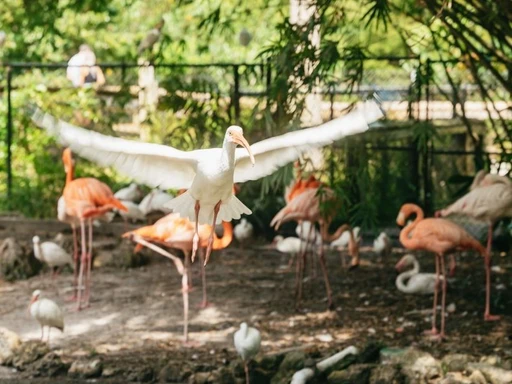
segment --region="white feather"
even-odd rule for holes
[[[259,352],[261,344],[261,337],[260,333],[257,329],[250,327],[249,328],[245,322],[241,324],[240,328],[234,335],[234,340],[235,348],[238,353],[244,362],[248,361],[252,358]]]
[[[118,200],[134,202],[140,200],[141,196],[139,188],[137,184],[133,183],[126,187],[121,189],[117,191],[114,195]]]
[[[124,218],[125,219],[135,221],[139,220],[141,221],[145,220],[145,215],[139,207],[139,205],[131,201],[126,201],[120,200],[121,202],[128,210],[127,212],[121,211],[116,209],[115,211],[120,214],[120,216]]]
[[[239,218],[241,214],[252,213],[232,193],[233,182],[242,182],[256,179],[269,175],[282,166],[294,160],[307,151],[327,145],[346,136],[367,131],[368,124],[382,117],[382,112],[375,101],[367,101],[353,112],[342,117],[316,127],[300,130],[264,140],[255,144],[251,148],[257,161],[254,167],[245,149],[236,149],[236,144],[228,135],[229,129],[244,133],[240,127],[233,126],[228,128],[222,148],[216,148],[186,152],[162,145],[137,142],[108,136],[81,128],[59,120],[37,109],[32,117],[33,121],[53,135],[58,137],[59,141],[80,155],[103,166],[112,166],[137,181],[153,187],[159,186],[165,189],[188,189],[187,193],[180,195],[166,206],[182,216],[194,220],[194,207],[188,200],[194,199],[201,203],[200,223],[211,224],[215,203],[222,202],[220,209],[218,222]]]
[[[304,221],[296,226],[296,232],[297,236],[304,241],[315,244],[320,245],[322,244],[322,240],[321,236],[319,232],[310,221]],[[314,229],[311,229],[312,224]],[[309,235],[309,240],[307,239]],[[310,234],[310,230],[312,231]]]
[[[30,309],[31,316],[38,321],[41,326],[47,326],[57,328],[63,331],[64,329],[64,317],[62,312],[59,306],[53,301],[45,298],[41,298],[31,304]]]
[[[420,265],[416,258],[412,254],[407,254],[401,258],[396,267],[402,269],[411,265],[414,267],[410,270],[404,272],[397,276],[395,283],[398,290],[404,293],[410,294],[427,295],[434,293],[436,284],[436,274],[432,273],[420,273]]]
[[[253,235],[253,225],[244,218],[242,218],[240,222],[234,228],[234,235],[238,242],[243,243],[251,239]]]
[[[165,206],[165,205],[172,200],[173,200],[174,196],[166,192],[161,190],[155,189],[143,198],[138,207],[144,215],[146,215],[152,212],[159,211],[166,213],[170,213],[173,211]]]
[[[350,239],[350,234],[348,230],[346,230],[336,239],[330,243],[330,246],[334,248],[339,249],[341,250],[346,248],[348,246]],[[359,235],[360,229],[360,227],[354,227],[353,230],[353,234],[356,241],[356,242],[360,242],[361,238]]]
[[[61,247],[57,244],[53,242],[45,242],[41,243],[38,236],[34,236],[33,241],[33,246],[35,257],[42,262],[46,263],[51,267],[58,267],[62,266],[67,265],[73,266],[73,260],[72,256],[68,253]]]

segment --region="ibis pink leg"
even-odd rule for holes
[[[93,228],[92,219],[88,219],[88,241],[87,264],[87,273],[86,280],[85,303],[85,307],[89,306],[90,297],[91,281],[92,259],[92,246],[93,232]]]
[[[188,272],[186,267],[185,270],[182,276],[182,294],[183,298],[184,320],[184,343],[188,343],[188,317],[189,303],[188,290],[189,292],[188,283]]]
[[[246,380],[246,384],[249,384],[250,382],[250,378],[248,364],[245,360],[244,363],[244,368]]]
[[[328,309],[331,310],[333,309],[332,292],[330,284],[324,256],[324,252],[323,247],[321,244],[319,254],[319,258],[320,264],[324,278],[327,296],[328,302]]]
[[[193,237],[192,252],[191,260],[194,262],[196,254],[198,248],[199,240],[198,228],[199,226],[199,217],[200,203],[198,199],[195,204],[194,211],[195,209],[195,232]]]
[[[212,227],[208,241],[204,263],[205,266],[208,262],[211,254],[212,249],[214,236],[217,217],[222,201],[220,201],[214,206],[214,211]]]

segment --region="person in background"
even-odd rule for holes
[[[86,44],[82,44],[78,53],[72,56],[68,63],[67,72],[67,78],[72,82],[75,87],[83,87],[89,85],[96,84],[100,86],[105,83],[105,77],[100,67],[96,65],[96,56],[90,47]]]

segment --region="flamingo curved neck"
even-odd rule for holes
[[[327,226],[324,226],[322,235],[322,239],[327,242],[331,242],[339,238],[343,233],[343,232],[347,231],[349,232],[350,242],[355,243],[355,239],[352,228],[349,224],[342,224],[331,236],[328,232],[328,230]]]
[[[222,224],[224,231],[224,235],[220,238],[218,238],[214,233],[214,239],[212,247],[213,250],[218,250],[226,248],[232,242],[233,238],[233,227],[231,223],[229,222],[224,222],[223,220]]]
[[[405,219],[411,215],[411,214],[416,213],[416,219],[410,224],[401,230],[400,234],[399,239],[403,246],[409,249],[413,249],[418,248],[417,239],[412,238],[408,237],[417,225],[424,217],[423,211],[419,207],[415,207],[409,212],[408,212]]]
[[[417,287],[414,287],[411,285],[404,282],[409,279],[413,276],[418,274],[420,270],[419,262],[415,259],[413,262],[413,267],[411,270],[401,273],[396,279],[396,286],[401,292],[408,293],[412,293],[416,292]]]

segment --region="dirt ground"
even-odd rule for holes
[[[261,329],[263,354],[303,345],[315,345],[321,355],[329,355],[349,345],[362,347],[370,340],[379,341],[390,347],[416,346],[439,357],[449,352],[477,355],[498,355],[507,359],[512,359],[511,322],[512,309],[511,278],[512,260],[510,256],[494,255],[494,265],[500,270],[493,273],[493,312],[504,316],[500,322],[483,322],[485,288],[483,262],[476,254],[460,255],[454,283],[449,284],[447,304],[454,303],[457,309],[447,317],[448,339],[442,343],[433,342],[421,333],[430,326],[431,296],[416,296],[401,294],[395,287],[396,272],[393,267],[403,251],[395,248],[393,258],[377,264],[374,254],[367,249],[362,254],[361,266],[353,271],[342,270],[338,253],[328,253],[327,262],[336,310],[327,312],[324,284],[320,274],[315,278],[308,268],[302,312],[295,311],[294,301],[294,271],[286,272],[281,268],[289,259],[275,251],[264,251],[255,247],[241,249],[235,244],[225,250],[214,253],[207,267],[208,300],[213,304],[205,309],[198,309],[202,294],[198,262],[193,265],[193,290],[190,294],[190,338],[193,345],[184,347],[182,343],[182,310],[181,281],[171,262],[155,256],[147,266],[134,269],[99,268],[93,271],[92,307],[80,312],[74,311],[74,304],[65,300],[72,282],[72,274],[60,275],[53,283],[47,276],[37,276],[25,281],[0,284],[0,325],[18,333],[24,340],[40,338],[40,328],[26,310],[33,289],[42,289],[46,295],[59,303],[65,311],[65,332],[52,331],[51,348],[67,362],[85,356],[101,355],[105,366],[127,373],[142,364],[158,368],[170,360],[190,365],[193,371],[201,371],[227,364],[236,358],[231,337],[243,320]],[[433,256],[424,254],[419,256],[423,272],[433,271]],[[19,376],[6,369],[1,369],[0,378],[12,382]]]

